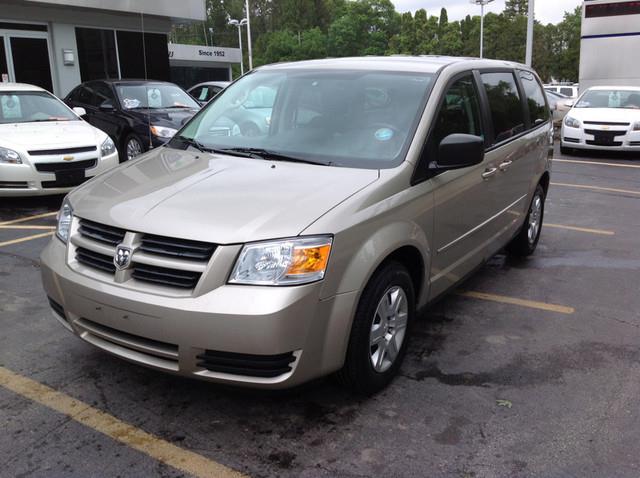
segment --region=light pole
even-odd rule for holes
[[[240,54],[240,59],[241,77],[244,73],[243,61],[242,42],[241,27],[247,24],[247,20],[246,18],[239,21],[235,19],[230,19],[227,24],[231,25],[236,26],[238,30],[238,34]]]
[[[526,49],[525,62],[527,66],[532,66],[533,44],[533,38],[534,16],[534,0],[528,0],[528,13],[527,32]]]
[[[484,7],[495,0],[471,0],[471,3],[478,5],[480,5],[481,9],[481,13],[480,34],[480,58],[483,58],[483,41],[484,19]]]
[[[245,0],[246,16],[247,24],[246,22],[247,28],[247,32],[248,52],[249,70],[252,70],[252,43],[251,34],[250,19],[249,0]]]

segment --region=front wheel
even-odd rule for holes
[[[507,250],[510,254],[523,257],[531,255],[535,250],[540,237],[541,230],[544,216],[544,212],[545,192],[542,186],[538,184],[534,193],[527,216],[523,225],[517,236],[507,245]]]
[[[397,373],[406,352],[410,327],[415,314],[415,295],[412,280],[406,268],[397,262],[389,262],[376,272],[367,285],[363,293],[354,318],[345,363],[337,375],[341,382],[356,393],[367,395],[373,394],[387,386]]]
[[[562,146],[561,145],[560,150],[561,154],[564,155],[568,156],[573,154],[573,149],[568,147]]]
[[[144,148],[141,140],[134,134],[129,134],[124,142],[124,149],[125,153],[124,157],[126,161],[133,159],[138,156],[144,152]]]

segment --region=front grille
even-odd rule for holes
[[[64,310],[63,306],[54,301],[51,297],[47,297],[49,302],[50,306],[54,312],[63,318],[66,319],[66,314]]]
[[[134,263],[133,268],[132,277],[138,280],[171,287],[190,289],[195,287],[201,276],[200,272],[181,270],[167,268],[138,263]]]
[[[0,181],[0,188],[11,189],[24,189],[28,188],[28,183],[25,181]]]
[[[585,129],[585,133],[594,136],[594,140],[586,140],[587,145],[610,146],[621,146],[623,143],[614,139],[618,136],[622,136],[626,135],[626,131],[609,131],[593,130]]]
[[[97,151],[97,146],[89,146],[87,147],[66,148],[60,149],[34,150],[28,151],[29,155],[35,156],[44,155],[68,155],[78,153],[89,152],[93,152]]]
[[[629,126],[630,124],[631,123],[625,122],[616,122],[596,121],[584,121],[584,124],[595,125],[619,126]]]
[[[204,353],[197,356],[198,360],[197,365],[210,371],[215,372],[257,377],[265,377],[267,378],[280,376],[292,370],[292,364],[296,359],[295,355],[291,352],[277,355],[256,355],[206,350]]]
[[[113,262],[113,257],[84,248],[78,247],[76,250],[76,260],[80,263],[87,266],[110,273],[115,274],[116,268]]]
[[[52,172],[65,171],[75,169],[87,169],[95,167],[97,163],[97,159],[90,159],[81,161],[73,162],[66,162],[44,163],[39,163],[35,164],[36,170],[40,172]]]
[[[563,139],[565,142],[578,143],[580,142],[580,140],[575,138],[564,137]]]
[[[85,177],[86,178],[80,178],[76,180],[70,181],[65,180],[63,181],[56,180],[50,181],[44,181],[41,183],[43,188],[62,188],[75,187],[80,185],[90,179]]]
[[[85,219],[80,219],[79,233],[83,236],[98,242],[114,246],[120,244],[124,239],[126,232],[126,230],[115,227],[102,224]]]
[[[201,261],[208,261],[215,250],[215,245],[205,242],[196,241],[146,234],[142,237],[140,251],[161,256]]]

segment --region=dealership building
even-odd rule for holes
[[[39,85],[60,96],[64,96],[79,83],[95,79],[142,78],[173,81],[185,87],[201,81],[230,79],[232,65],[240,61],[240,51],[234,48],[168,44],[168,36],[174,23],[202,22],[206,17],[205,0],[72,0],[2,0],[0,11],[0,81],[21,82]]]

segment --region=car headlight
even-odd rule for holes
[[[640,131],[640,121],[638,121],[634,123],[633,127],[633,131]]]
[[[106,156],[110,155],[116,152],[116,148],[115,144],[111,138],[107,137],[104,141],[101,146],[101,153],[103,157]]]
[[[152,125],[150,128],[152,134],[157,137],[170,139],[176,134],[177,130],[172,128],[161,126]]]
[[[71,225],[73,216],[73,210],[67,198],[65,198],[57,216],[57,224],[56,233],[57,237],[65,243],[67,243],[69,238]]]
[[[310,283],[324,278],[332,244],[332,238],[328,236],[320,236],[318,237],[307,237],[246,244],[241,251],[229,280],[230,283],[237,284],[268,285],[289,285]]]
[[[566,116],[564,122],[566,126],[574,128],[580,128],[581,124],[580,121],[572,117],[568,116]]]
[[[0,163],[11,164],[21,164],[22,160],[20,154],[13,150],[8,148],[0,147]]]

